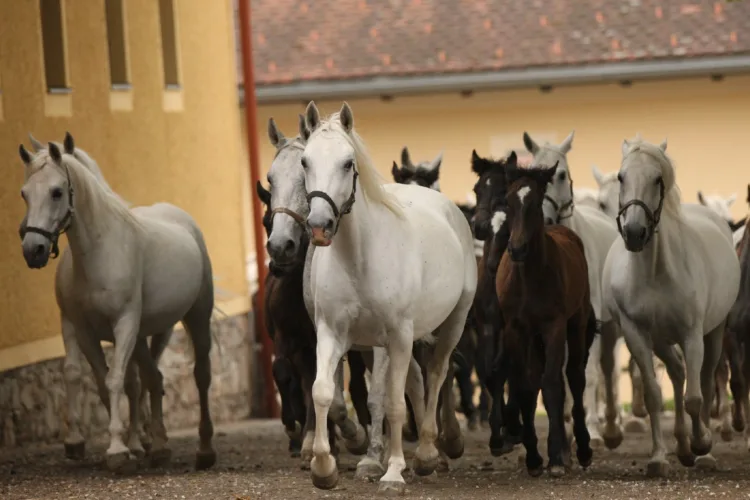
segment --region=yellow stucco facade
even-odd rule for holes
[[[23,180],[22,164],[17,154],[19,142],[27,144],[29,131],[42,141],[62,140],[66,129],[74,135],[77,144],[98,161],[109,184],[135,206],[167,200],[190,212],[203,230],[211,256],[216,286],[225,292],[219,306],[231,315],[249,310],[244,260],[242,190],[240,186],[243,154],[237,92],[233,9],[230,1],[180,0],[128,0],[121,3],[130,87],[113,91],[110,79],[107,22],[104,0],[62,0],[62,24],[69,93],[48,93],[45,77],[40,1],[0,0],[0,157],[6,176],[0,191],[3,209],[0,213],[0,281],[4,293],[0,305],[0,370],[62,355],[58,314],[52,286],[56,261],[41,272],[28,270],[23,259],[17,230],[26,210],[19,193]],[[167,88],[162,53],[162,11],[173,8],[177,70],[170,67],[169,78],[179,77],[179,85]]]

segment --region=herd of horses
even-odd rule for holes
[[[654,446],[646,470],[649,476],[666,476],[669,465],[661,428],[662,394],[653,369],[657,355],[674,386],[676,454],[682,465],[713,467],[711,414],[721,419],[721,437],[731,440],[733,430],[750,434],[750,402],[748,398],[750,310],[750,260],[743,222],[733,223],[728,208],[734,200],[699,195],[699,204],[682,204],[666,142],[656,146],[639,138],[623,141],[621,169],[607,175],[594,168],[598,191],[574,190],[567,159],[573,132],[559,145],[539,144],[524,132],[524,144],[534,158],[529,166],[519,165],[515,152],[500,160],[471,154],[475,203],[458,205],[439,192],[441,158],[414,164],[406,147],[391,170],[395,183],[386,183],[373,165],[348,104],[324,119],[312,101],[300,117],[297,136],[285,137],[271,118],[267,132],[276,152],[268,173],[268,190],[259,181],[256,193],[267,208],[263,218],[270,261],[264,303],[267,329],[275,344],[273,375],[282,400],[282,421],[289,438],[289,451],[310,467],[313,485],[326,490],[338,484],[338,435],[349,452],[362,456],[355,476],[379,482],[380,492],[404,491],[404,439],[417,442],[412,469],[425,476],[464,454],[464,438],[455,412],[454,379],[458,382],[461,408],[471,429],[487,421],[492,455],[503,455],[523,443],[528,473],[536,477],[544,472],[534,424],[540,391],[549,421],[547,469],[552,477],[566,475],[574,448],[581,468],[591,465],[595,445],[620,446],[626,428],[618,398],[618,347],[623,340],[631,354],[630,370],[634,396],[631,421],[642,427],[648,417]],[[96,163],[67,133],[63,143],[42,144],[31,136],[32,152],[19,148],[25,174],[22,195],[27,207],[19,232],[28,268],[43,268],[59,254],[58,240],[64,233],[68,240],[56,270],[55,288],[66,351],[64,374],[67,390],[66,457],[80,459],[86,453],[80,418],[81,362],[90,363],[101,399],[111,416],[107,465],[113,471],[129,471],[145,455],[155,467],[171,459],[162,414],[163,380],[157,364],[177,322],[181,320],[193,343],[200,410],[198,469],[211,467],[216,461],[208,399],[211,342],[210,319],[214,304],[212,267],[200,229],[187,213],[168,203],[133,208],[110,188]],[[348,390],[357,419],[350,417],[344,395],[344,361],[350,369]],[[115,343],[112,367],[107,367],[100,343],[103,339]],[[130,405],[127,432],[117,409],[124,393]],[[473,371],[481,386],[480,408],[474,408]],[[731,418],[727,384],[734,398]]]

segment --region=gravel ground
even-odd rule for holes
[[[77,463],[64,459],[62,445],[0,451],[0,499],[160,499],[227,499],[231,500],[284,499],[290,500],[324,498],[347,499],[376,497],[377,485],[356,480],[353,475],[358,458],[342,451],[340,466],[341,475],[338,487],[330,491],[317,490],[312,486],[308,471],[301,469],[299,459],[291,459],[286,450],[287,442],[279,421],[255,420],[218,428],[215,441],[219,457],[217,465],[211,471],[197,472],[193,470],[194,451],[197,441],[197,431],[175,433],[169,441],[173,451],[172,463],[166,468],[153,470],[143,467],[130,476],[118,476],[107,471],[103,461],[105,445],[91,445],[87,460]],[[564,478],[531,478],[519,464],[520,449],[504,457],[492,458],[487,450],[488,431],[481,430],[466,434],[465,456],[451,463],[451,470],[426,478],[408,476],[405,498],[424,499],[606,499],[610,500],[750,498],[750,456],[738,434],[732,443],[716,442],[713,453],[720,465],[717,471],[689,470],[679,465],[675,457],[670,455],[671,469],[669,479],[649,480],[644,478],[644,469],[651,446],[649,434],[629,434],[617,451],[595,450],[594,464],[585,472],[577,466]],[[547,418],[537,418],[541,445]],[[407,442],[407,461],[411,458],[415,445]],[[670,433],[668,443],[673,446],[674,441]]]

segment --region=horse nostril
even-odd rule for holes
[[[290,240],[287,240],[284,247],[284,251],[287,253],[293,253],[295,250],[295,245],[293,240],[289,239]]]
[[[37,256],[41,256],[44,254],[45,250],[45,246],[42,244],[38,244],[34,249],[34,255]]]
[[[334,222],[332,219],[328,219],[325,225],[325,229],[331,231],[329,230],[333,230]]]
[[[551,218],[545,218],[545,225],[552,225],[554,224],[554,220]]]

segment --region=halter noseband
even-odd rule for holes
[[[66,176],[68,184],[68,208],[64,216],[54,231],[48,231],[42,228],[28,225],[21,230],[21,238],[23,239],[27,233],[34,233],[42,235],[49,240],[51,244],[50,255],[51,260],[57,258],[59,254],[59,248],[58,243],[59,237],[69,229],[74,215],[73,199],[74,191],[70,178],[67,166],[64,166]]]
[[[557,216],[556,224],[561,221],[572,217],[574,212],[574,204],[573,181],[568,172],[568,178],[570,182],[570,200],[560,206],[553,198],[546,194],[544,196],[544,200],[548,201],[553,207]],[[560,214],[567,210],[570,210],[567,214],[563,216]]]
[[[306,230],[306,219],[302,216],[296,212],[292,211],[292,210],[285,207],[277,207],[271,211],[272,221],[275,214],[279,213],[283,213],[290,216],[296,222],[299,224]]]
[[[640,199],[633,199],[621,206],[616,219],[619,233],[623,236],[623,232],[621,218],[626,210],[632,206],[636,206],[642,208],[647,218],[648,224],[646,238],[644,242],[644,246],[649,242],[657,230],[663,205],[665,190],[663,179],[658,180],[660,195],[659,202],[657,208],[652,212],[650,208]]]
[[[345,215],[350,213],[355,202],[355,197],[357,185],[358,172],[357,172],[356,167],[353,171],[352,190],[350,197],[343,203],[340,210],[337,208],[335,203],[328,194],[322,191],[313,191],[307,194],[307,200],[310,204],[315,197],[321,198],[327,202],[333,211],[335,219],[334,234],[337,232],[340,219]]]

